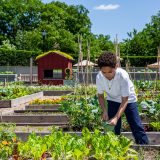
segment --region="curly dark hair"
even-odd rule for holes
[[[108,67],[115,68],[117,63],[117,61],[116,54],[106,51],[104,52],[99,56],[98,61],[98,65],[100,68],[104,67]]]

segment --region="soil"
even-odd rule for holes
[[[155,149],[149,149],[145,150],[139,150],[138,152],[139,154],[139,158],[137,159],[142,160],[160,160],[160,151]]]

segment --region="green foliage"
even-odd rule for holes
[[[40,51],[44,49],[44,51],[55,50],[60,50],[64,52],[69,53],[76,61],[78,58],[78,36],[81,35],[83,36],[83,49],[84,57],[86,57],[87,50],[86,43],[88,39],[91,43],[91,59],[95,59],[101,52],[103,50],[113,50],[113,43],[109,40],[110,38],[109,36],[97,35],[93,35],[91,32],[91,22],[89,16],[88,17],[89,12],[84,6],[80,5],[75,6],[73,5],[68,5],[62,2],[57,1],[57,2],[54,1],[50,3],[44,4],[39,0],[30,0],[26,1],[22,0],[17,1],[11,0],[6,1],[2,0],[0,3],[0,15],[1,19],[0,28],[0,46],[3,41],[8,39],[11,45],[16,47],[17,50]],[[6,59],[8,55],[10,60],[12,61],[8,63],[10,64],[17,58],[21,59],[22,65],[26,65],[26,62],[23,60],[27,60],[28,56],[24,58],[21,54],[14,59],[14,56],[12,57],[9,56],[11,54],[6,54],[2,57]],[[42,35],[42,30],[46,30],[46,35],[44,38]],[[5,59],[0,64],[7,64]],[[18,66],[21,64],[16,62]],[[38,56],[39,54],[35,55]]]
[[[7,160],[11,157],[13,152],[14,146],[15,143],[17,138],[15,133],[13,133],[13,129],[15,126],[16,125],[2,123],[1,125],[0,123],[0,159]]]
[[[1,44],[0,48],[5,49],[11,50],[15,50],[17,48],[13,45],[9,43],[11,42],[9,40],[5,40],[3,41],[2,42],[2,46]]]
[[[121,46],[121,52],[123,56],[145,56],[143,57],[150,56],[157,56],[158,50],[157,52],[157,48],[160,44],[159,42],[160,36],[160,32],[159,28],[160,24],[160,10],[157,15],[154,16],[153,15],[150,23],[146,24],[146,26],[141,32],[137,32],[137,31],[135,28],[132,32],[128,33],[129,38],[125,39],[123,44]],[[155,58],[149,58],[145,59],[145,57],[143,60],[138,58],[129,58],[131,65],[132,66],[136,64],[136,68],[138,66],[145,66],[150,63],[153,63],[158,60]]]
[[[86,127],[90,129],[91,130],[96,127],[101,126],[101,111],[98,103],[98,99],[95,97],[91,97],[86,100],[83,98],[69,99],[65,101],[63,101],[61,106],[60,109],[60,110],[64,112],[69,116],[70,122],[70,126],[76,128],[74,129],[80,130],[84,127]]]
[[[16,74],[14,72],[10,71],[3,71],[5,72],[0,72],[0,74]]]
[[[25,66],[29,66],[30,62],[30,58],[33,57],[33,61],[35,65],[36,64],[35,59],[41,52],[32,51],[16,50],[0,49],[0,65],[9,65],[13,66],[18,65]]]
[[[43,138],[44,137],[38,136],[34,133],[31,133],[29,137],[27,142],[23,142],[18,145],[19,155],[24,159],[28,159],[30,158],[37,159],[37,160],[41,158],[42,154],[47,150],[47,145],[44,143]]]
[[[23,96],[38,92],[48,90],[71,90],[69,91],[73,90],[73,87],[69,86],[49,86],[45,85],[39,86],[30,86],[26,87],[26,86],[14,83],[14,84],[9,86],[3,87],[5,86],[0,86],[0,100],[4,100],[13,99]]]
[[[151,122],[150,125],[152,127],[158,132],[160,131],[160,122]]]
[[[79,85],[77,86],[76,87],[75,91],[76,93],[75,94],[80,97],[81,96],[87,94],[88,96],[92,96],[96,95],[97,91],[97,89],[95,85],[87,86],[87,87],[83,85]],[[85,92],[86,89],[86,94]]]
[[[0,132],[3,131],[13,132],[16,126],[14,123],[5,123],[1,122],[0,125]],[[3,140],[5,140],[4,138]]]
[[[40,53],[40,51],[59,50],[68,53],[76,60],[78,60],[78,36],[82,35],[83,39],[82,42],[84,57],[85,59],[87,56],[87,40],[90,44],[90,54],[91,60],[95,60],[101,53],[101,52],[105,50],[115,52],[114,45],[111,41],[109,35],[94,35],[91,31],[91,22],[89,16],[88,17],[89,11],[82,5],[68,5],[65,3],[57,1],[53,1],[44,5],[40,0],[27,0],[29,1],[20,0],[15,2],[15,0],[0,0],[0,17],[1,21],[0,26],[0,42],[1,48],[13,50],[14,49],[21,50],[36,51]],[[144,59],[129,57],[132,56],[157,56],[157,48],[160,44],[159,45],[160,33],[159,29],[160,23],[160,10],[158,14],[151,17],[151,22],[147,24],[143,30],[139,32],[135,29],[131,32],[128,33],[129,38],[125,39],[120,45],[121,56],[128,56],[122,63],[123,67],[128,59],[129,59],[131,66],[145,66],[149,63],[154,63],[156,60],[156,58],[150,57]],[[28,55],[27,53],[25,59],[23,54],[20,54],[16,57],[9,53],[7,53],[0,57],[4,58],[0,61],[0,65],[7,65],[7,59],[9,64],[24,65],[28,64]],[[43,37],[41,32],[46,29],[47,36]],[[35,57],[39,55],[37,53]],[[5,42],[5,44],[1,44]]]
[[[149,117],[150,119],[150,121],[160,121],[160,102],[159,104],[160,100],[160,98],[158,101],[148,100],[142,101],[139,105],[139,107],[146,109],[144,113],[145,113],[146,117]]]
[[[160,11],[156,14],[158,15],[153,15],[151,18],[151,22],[147,24],[146,25],[146,29],[145,27],[144,32],[148,35],[147,39],[148,38],[147,40],[151,39],[150,40],[151,43],[149,44],[154,46],[153,47],[156,49],[159,45],[160,47],[160,41],[159,43],[160,35],[160,28],[159,30],[160,22]],[[152,48],[151,48],[152,50],[154,49]],[[152,46],[147,46],[150,47]]]
[[[18,30],[32,30],[38,27],[40,20],[40,10],[42,6],[42,4],[40,0],[30,0],[26,1],[22,0],[18,1],[13,0],[9,0],[5,1],[3,0],[1,1],[0,2],[0,6],[1,13],[0,11],[1,22],[0,29],[1,33],[4,37],[7,36],[11,42],[12,43],[14,44],[15,38]]]
[[[32,51],[36,51],[40,52],[41,50],[40,46],[42,46],[43,41],[42,43],[41,32],[39,30],[35,29],[34,30],[28,31],[26,31],[18,30],[15,38],[15,44],[17,48],[17,50],[23,50]]]
[[[104,121],[103,120],[102,125],[103,127],[105,132],[112,131],[113,133],[114,129],[114,126],[109,124],[108,122]]]
[[[151,89],[149,90],[153,89],[156,84],[155,81],[145,81],[141,80],[138,80],[134,81],[134,83],[135,87],[136,85],[136,89],[137,87],[140,92],[141,90],[144,91],[148,90]]]
[[[72,159],[81,160],[89,159],[102,160],[108,159],[113,160],[119,160],[124,159],[122,160],[132,159],[137,160],[137,153],[135,150],[131,149],[132,142],[127,138],[123,136],[118,137],[112,133],[110,132],[104,135],[101,134],[99,130],[95,130],[94,133],[90,133],[88,129],[84,128],[82,132],[82,136],[79,136],[75,134],[73,135],[66,133],[64,133],[55,129],[53,129],[52,133],[49,135],[42,137],[38,136],[34,133],[31,134],[28,139],[27,142],[23,142],[19,144],[18,143],[18,148],[20,155],[20,157],[29,159],[29,158],[38,159],[42,158],[42,154],[45,152],[49,153],[52,159],[63,159],[68,160]]]

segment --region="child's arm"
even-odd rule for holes
[[[125,110],[128,103],[128,97],[122,97],[122,102],[118,111],[116,115],[110,120],[109,121],[110,124],[112,125],[116,125],[118,120],[121,116]]]
[[[107,110],[105,105],[105,101],[104,94],[98,94],[98,100],[103,112],[102,115],[102,119],[106,121],[108,120],[108,115]]]

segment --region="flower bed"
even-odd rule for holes
[[[52,98],[48,99],[40,100],[42,99],[36,99],[32,101],[29,103],[30,105],[39,104],[50,104],[48,105],[53,104],[57,104],[61,103],[64,99],[64,98],[58,97],[59,98],[54,98],[50,99]]]

